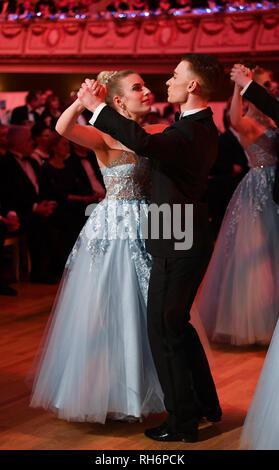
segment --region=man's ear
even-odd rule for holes
[[[200,86],[198,82],[199,81],[193,80],[189,82],[187,89],[187,91],[192,93],[196,91],[200,88]]]

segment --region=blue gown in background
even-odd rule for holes
[[[250,169],[236,189],[226,211],[213,254],[198,297],[196,305],[203,324],[210,340],[238,345],[259,344],[269,344],[279,315],[279,207],[272,199],[272,194],[278,150],[279,129],[269,128],[253,143],[246,148],[246,152]]]
[[[147,336],[146,315],[147,292],[152,261],[151,257],[145,250],[145,244],[141,231],[147,217],[151,183],[151,172],[148,159],[138,158],[131,152],[123,151],[120,157],[101,169],[107,193],[105,199],[95,208],[81,232],[68,259],[50,319],[34,364],[36,371],[30,406],[41,407],[55,412],[59,418],[74,421],[85,421],[105,423],[107,417],[115,419],[127,419],[140,418],[154,412],[164,411],[163,396],[153,361]]]

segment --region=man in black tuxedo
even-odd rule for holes
[[[16,232],[20,226],[19,219],[12,211],[7,214],[3,214],[1,208],[1,200],[0,202],[0,295],[15,296],[17,295],[17,291],[15,289],[8,285],[6,280],[4,276],[3,267],[3,257],[4,245],[5,239],[9,233]]]
[[[151,135],[146,133],[136,122],[125,118],[103,103],[105,95],[101,85],[95,82],[85,81],[80,90],[78,96],[84,106],[94,113],[91,122],[100,130],[109,134],[140,155],[148,157],[152,160],[153,174],[152,181],[153,187],[152,191],[149,222],[153,223],[151,207],[164,205],[169,207],[173,224],[171,228],[171,238],[165,239],[162,231],[166,226],[164,217],[159,228],[159,239],[148,238],[146,245],[147,249],[153,256],[153,263],[149,287],[147,313],[148,331],[151,348],[158,375],[164,394],[165,407],[168,412],[168,419],[161,426],[145,431],[146,436],[159,441],[174,441],[193,442],[197,440],[199,419],[206,416],[209,421],[219,421],[221,417],[221,409],[207,359],[197,333],[190,323],[190,310],[198,288],[205,272],[212,250],[212,241],[208,222],[207,205],[204,199],[209,171],[217,156],[218,133],[212,118],[212,111],[207,105],[209,94],[217,85],[219,74],[219,67],[214,57],[198,54],[189,54],[184,56],[174,71],[172,78],[167,82],[169,103],[180,103],[181,112],[180,119],[160,133]],[[183,231],[190,228],[192,221],[186,214],[187,205],[193,205],[193,242],[176,233],[179,223]]]
[[[35,111],[40,105],[40,94],[34,91],[30,91],[26,97],[26,105],[17,107],[13,109],[10,123],[13,125],[26,125],[29,123],[36,123],[40,121],[40,115]]]
[[[41,201],[39,194],[39,186],[38,179],[40,168],[39,164],[35,160],[29,156],[33,148],[33,141],[30,128],[23,126],[10,126],[8,130],[8,144],[9,150],[6,155],[0,162],[0,199],[2,203],[3,212],[7,213],[12,210],[19,218],[21,229],[27,235],[32,267],[31,276],[31,280],[37,282],[54,283],[55,279],[51,277],[47,270],[49,260],[52,255],[50,242],[51,238],[51,229],[48,219],[49,215],[53,212],[55,205],[52,201]]]
[[[75,143],[71,143],[71,154],[66,162],[67,166],[71,166],[76,176],[76,180],[78,192],[84,199],[84,204],[88,205],[94,202],[100,202],[105,196],[105,190],[102,175],[95,156],[94,152]]]
[[[252,80],[252,71],[248,68],[241,64],[235,64],[231,71],[231,79],[243,88],[241,92],[242,96],[253,104],[261,111],[268,116],[279,126],[279,102],[264,88]],[[279,159],[278,159],[273,190],[273,198],[276,203],[279,204]],[[279,156],[279,141],[278,143],[278,158]]]

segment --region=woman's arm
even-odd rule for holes
[[[74,142],[84,147],[94,150],[107,150],[107,146],[101,132],[97,129],[92,126],[88,126],[80,125],[76,123],[78,117],[82,112],[85,109],[82,105],[78,99],[68,107],[61,115],[58,120],[55,128],[57,132],[61,135]]]
[[[235,83],[233,96],[232,98],[230,110],[230,116],[231,124],[234,129],[241,134],[245,134],[250,133],[252,127],[251,119],[242,115],[243,111],[242,104],[242,97],[240,94],[241,88]]]

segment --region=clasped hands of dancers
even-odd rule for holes
[[[139,419],[151,413],[167,411],[167,420],[159,426],[145,431],[147,437],[161,441],[195,442],[198,437],[199,420],[204,417],[213,422],[220,421],[222,413],[208,362],[197,331],[190,322],[190,311],[213,250],[205,200],[208,175],[217,155],[218,133],[207,100],[218,85],[220,70],[218,62],[212,56],[201,54],[185,54],[167,82],[169,103],[179,103],[181,111],[180,119],[168,127],[155,125],[143,129],[138,123],[143,115],[150,110],[149,91],[139,75],[134,71],[102,72],[95,81],[86,79],[79,90],[77,100],[63,112],[57,123],[56,130],[70,140],[94,150],[104,178],[106,197],[91,214],[68,259],[58,295],[47,330],[34,381],[31,406],[50,409],[63,419],[105,423],[107,418],[128,420]],[[185,250],[175,250],[177,237],[172,231],[171,238],[165,239],[161,226],[158,239],[142,238],[139,213],[147,216],[150,202],[159,205],[168,204],[172,213],[174,205],[193,204],[194,215],[192,248]],[[117,226],[120,220],[125,220],[127,229],[136,219],[138,224],[138,239],[112,239],[108,236],[107,223]],[[235,65],[230,76],[242,88],[251,80],[251,71],[240,65]],[[94,113],[88,126],[77,125],[77,119],[85,107]],[[96,238],[92,235],[97,231],[102,235]]]

